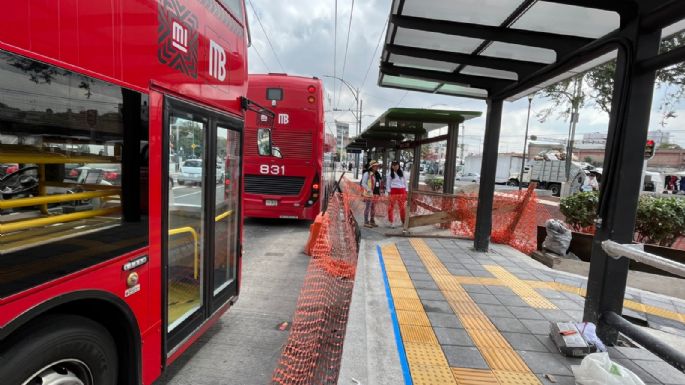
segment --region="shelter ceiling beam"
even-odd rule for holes
[[[387,51],[393,54],[411,56],[419,58],[442,61],[456,64],[471,65],[513,72],[517,73],[519,79],[531,74],[543,68],[544,64],[533,62],[516,60],[512,59],[498,58],[477,55],[443,51],[437,50],[404,46],[400,45],[391,44],[387,46]]]
[[[501,27],[441,20],[410,16],[398,15],[392,15],[391,20],[396,26],[404,28],[480,39],[484,40],[495,41],[550,49],[556,52],[558,56],[562,56],[592,42],[594,39],[565,35]]]
[[[485,89],[490,92],[493,90],[500,90],[514,83],[515,82],[500,79],[460,74],[429,70],[425,70],[413,68],[396,66],[388,63],[382,63],[380,67],[380,71],[385,74],[397,76],[405,76],[425,80],[436,81],[458,85]]]

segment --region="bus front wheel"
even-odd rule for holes
[[[118,360],[114,340],[103,326],[87,318],[69,315],[51,315],[31,323],[7,341],[2,341],[4,346],[0,351],[0,377],[2,383],[27,385],[31,384],[54,385],[117,385]]]

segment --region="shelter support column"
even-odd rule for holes
[[[660,32],[647,32],[638,30],[639,20],[634,20],[627,28],[628,33],[633,36],[631,46],[619,49],[617,61],[604,167],[596,225],[596,234],[593,240],[591,261],[583,320],[598,323],[598,334],[605,343],[612,344],[616,342],[618,333],[603,322],[601,315],[608,310],[621,315],[630,261],[626,258],[615,259],[608,257],[601,247],[601,242],[608,239],[621,243],[631,243],[633,238],[637,206],[641,188],[640,184],[644,150],[646,144],[655,77],[655,72],[640,70],[637,61],[658,54],[660,39]]]
[[[456,161],[458,142],[458,129],[459,125],[456,123],[450,123],[448,126],[448,134],[446,150],[446,155],[444,169],[444,175],[443,192],[449,194],[454,194],[454,184],[456,173]]]
[[[417,190],[419,183],[420,166],[421,158],[421,145],[416,145],[413,149],[413,155],[411,176],[410,181],[412,190]],[[423,137],[420,135],[415,135],[413,139],[417,142]]]
[[[486,124],[484,140],[477,211],[474,243],[474,247],[477,251],[486,252],[489,247],[492,224],[492,212],[496,173],[498,151],[503,103],[503,99],[487,99],[488,108],[486,118]]]

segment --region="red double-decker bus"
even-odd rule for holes
[[[328,142],[331,136],[324,133],[323,83],[320,79],[280,74],[249,74],[248,98],[268,107],[274,114],[273,124],[264,114],[247,113],[244,141],[244,208],[246,217],[307,219],[314,219],[321,210],[326,194],[325,188],[332,179],[332,153],[336,145]],[[274,147],[267,146],[272,142]]]
[[[241,150],[247,90],[247,29],[243,0],[100,0],[96,1],[6,1],[0,19],[0,162],[6,171],[0,178],[0,383],[10,385],[37,384],[150,384],[236,300],[239,293],[242,220],[241,203]],[[183,172],[200,171],[193,185],[177,183]]]

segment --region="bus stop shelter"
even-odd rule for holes
[[[613,59],[616,65],[604,169],[584,314],[584,320],[599,323],[598,331],[605,341],[615,342],[618,332],[605,321],[622,312],[629,260],[609,258],[601,246],[601,241],[610,240],[625,244],[632,242],[656,71],[685,60],[685,47],[678,47],[666,52],[659,52],[662,37],[684,29],[685,2],[680,0],[653,1],[649,0],[511,0],[481,4],[471,0],[439,1],[393,0],[380,66],[378,85],[385,87],[481,99],[487,103],[486,123],[474,245],[478,251],[488,251],[492,223],[491,216],[503,101],[512,101]]]
[[[456,169],[456,161],[459,127],[464,121],[481,116],[482,112],[474,111],[466,111],[402,108],[391,108],[381,115],[347,146],[347,152],[365,151],[369,152],[373,151],[374,158],[380,155],[383,165],[387,167],[390,152],[394,152],[394,160],[399,160],[400,150],[414,150],[411,174],[411,188],[417,188],[419,181],[419,162],[422,145],[443,141],[447,141],[445,162],[443,192],[452,194]],[[447,127],[447,134],[428,138],[429,131]]]

